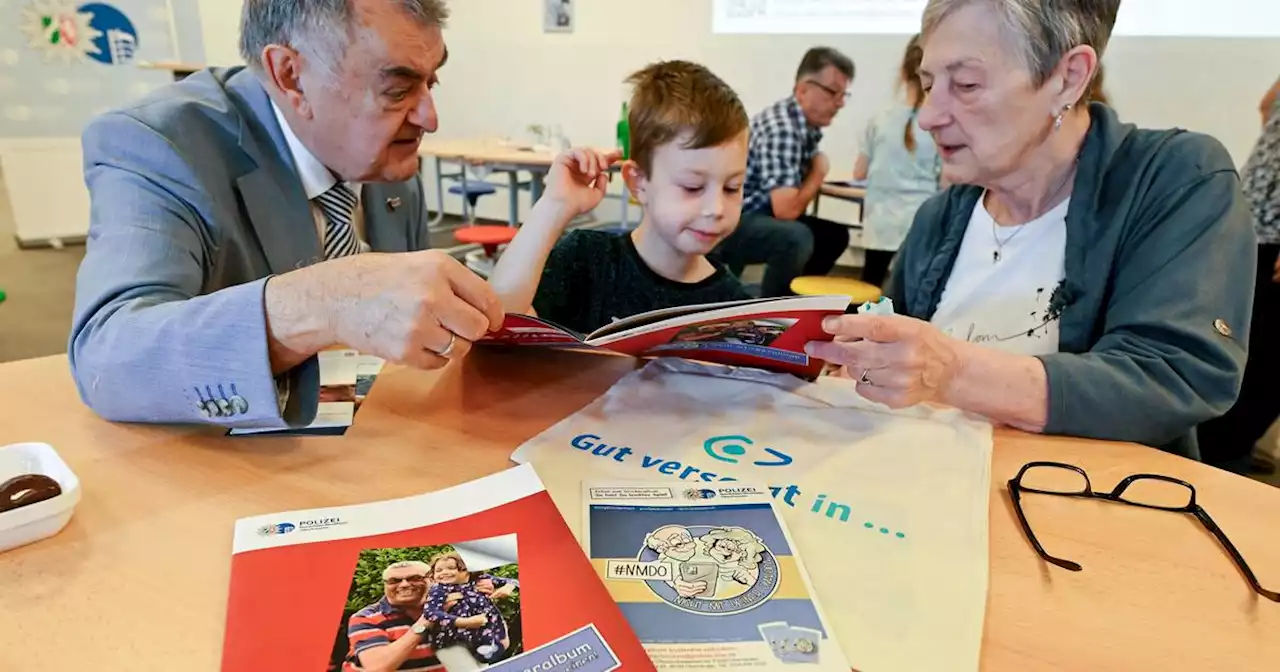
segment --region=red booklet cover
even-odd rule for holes
[[[370,504],[272,514],[239,520],[236,524],[222,670],[333,670],[398,669],[511,672],[605,672],[616,669],[651,670],[655,669],[530,465],[522,466],[436,493]]]
[[[509,314],[501,329],[481,339],[480,344],[599,348],[639,357],[673,356],[727,365],[751,367],[794,374],[806,378],[817,377],[824,364],[805,355],[804,345],[811,341],[829,341],[833,337],[822,329],[822,320],[829,316],[843,314],[851,302],[850,296],[828,295],[762,299],[681,307],[649,312],[616,321],[589,334],[581,334],[537,317]]]

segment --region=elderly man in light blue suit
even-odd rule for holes
[[[144,422],[204,422],[243,428],[303,426],[313,421],[318,399],[317,351],[340,345],[423,368],[436,368],[467,353],[470,343],[501,324],[501,305],[487,284],[445,254],[426,250],[428,243],[417,151],[421,135],[438,127],[431,90],[448,55],[441,31],[448,13],[441,0],[245,0],[240,48],[249,67],[206,70],[134,104],[94,120],[83,134],[85,177],[92,203],[88,249],[78,275],[74,322],[69,344],[71,368],[84,401],[105,419]]]

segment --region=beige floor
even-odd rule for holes
[[[0,178],[0,287],[7,295],[7,300],[0,304],[0,362],[66,352],[74,297],[74,285],[76,270],[83,255],[83,246],[76,245],[60,250],[49,249],[19,250],[16,245],[8,196],[4,189],[4,181]]]

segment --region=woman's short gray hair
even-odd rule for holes
[[[355,15],[354,0],[244,0],[241,21],[240,52],[248,65],[261,68],[261,53],[270,44],[286,45],[319,59],[331,68],[340,60],[351,39],[351,30]],[[424,26],[444,26],[449,15],[444,0],[381,0],[398,6],[412,19]]]
[[[998,15],[1002,31],[1020,51],[1036,86],[1042,85],[1065,54],[1077,46],[1086,45],[1092,47],[1101,58],[1109,40],[1120,5],[1120,0],[929,0],[923,13],[922,34],[927,36],[948,16],[962,7],[978,3],[986,4]]]

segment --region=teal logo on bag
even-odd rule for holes
[[[703,448],[706,454],[717,460],[734,464],[739,464],[749,451],[748,446],[754,446],[754,441],[748,437],[740,435],[728,435],[711,437],[704,441]],[[751,462],[752,465],[769,467],[790,465],[794,460],[792,457],[771,447],[763,447],[759,449],[768,455],[769,459],[758,459]]]

